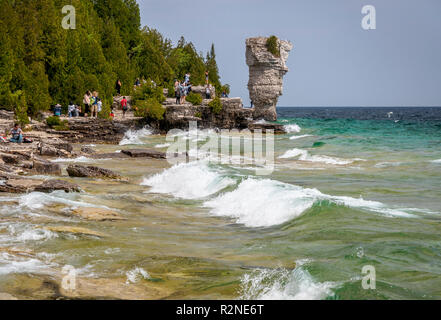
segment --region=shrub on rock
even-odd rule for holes
[[[202,96],[193,92],[190,92],[187,97],[186,100],[194,105],[201,105],[202,103]]]
[[[213,113],[217,114],[221,112],[222,110],[222,103],[219,97],[215,97],[208,105],[211,109]]]

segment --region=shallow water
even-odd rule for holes
[[[39,276],[56,276],[66,264],[77,268],[79,277],[87,279],[120,279],[127,287],[139,285],[164,289],[165,294],[144,298],[322,299],[441,299],[441,200],[441,125],[432,108],[422,115],[396,109],[389,116],[387,109],[371,110],[371,120],[357,120],[356,112],[333,109],[307,110],[279,109],[279,122],[289,127],[290,133],[275,137],[275,170],[270,176],[257,176],[252,167],[238,164],[222,165],[199,161],[172,167],[164,160],[136,159],[94,160],[86,158],[58,162],[65,166],[73,162],[96,165],[114,170],[129,178],[129,182],[114,182],[75,178],[65,178],[79,184],[85,192],[78,194],[54,194],[0,195],[0,247],[29,252],[29,255],[16,255],[0,250],[0,290],[24,298],[51,298],[34,288],[31,278]],[[93,147],[100,152],[117,152],[123,148],[148,147],[166,151],[165,137],[144,130],[128,134],[120,146],[98,145]],[[68,210],[83,206],[110,208],[128,220],[96,222],[82,220],[65,214]],[[87,228],[108,235],[101,237],[47,231],[44,227],[67,225]],[[362,289],[362,267],[370,264],[376,268],[376,290]],[[99,290],[87,297],[101,297]]]

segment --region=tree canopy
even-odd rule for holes
[[[97,90],[105,103],[111,103],[115,90],[115,82],[119,78],[123,84],[121,94],[128,95],[133,92],[133,84],[136,78],[153,80],[159,86],[170,88],[175,78],[182,79],[187,72],[191,73],[192,84],[205,84],[205,70],[209,70],[209,79],[219,93],[222,86],[215,57],[214,44],[204,58],[203,53],[198,53],[194,45],[183,38],[174,46],[170,40],[163,37],[159,31],[147,27],[141,28],[139,7],[135,0],[0,0],[0,107],[15,111],[18,119],[25,123],[28,116],[34,117],[54,104],[66,105],[70,102],[81,104],[84,93],[88,90]],[[76,20],[76,29],[63,29],[61,22],[64,16],[62,9],[67,3],[75,8]]]

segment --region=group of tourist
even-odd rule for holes
[[[187,95],[191,92],[191,88],[192,86],[190,80],[190,73],[186,73],[184,77],[184,81],[182,82],[181,82],[177,79],[175,79],[174,87],[176,100],[176,104],[181,104],[185,103]]]
[[[174,85],[174,89],[176,100],[176,104],[181,104],[185,103],[187,95],[192,91],[192,85],[190,81],[191,73],[187,72],[184,77],[184,81],[182,82],[181,82],[177,79],[175,79]],[[209,75],[208,71],[205,71],[205,98],[207,99],[211,99],[212,97],[213,87],[209,82]]]
[[[91,117],[97,117],[99,112],[101,112],[102,108],[102,102],[100,98],[98,96],[98,92],[94,90],[92,94],[90,91],[87,91],[84,96],[83,98],[84,110],[84,116],[86,117],[90,114]]]

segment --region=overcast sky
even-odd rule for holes
[[[276,35],[280,38],[289,40],[295,45],[287,63],[290,70],[284,79],[284,94],[279,100],[279,106],[440,106],[441,102],[441,0],[435,0],[204,0],[139,0],[142,24],[155,28],[175,43],[181,35],[205,53],[214,41],[222,82],[231,84],[231,96],[242,96],[245,105],[249,104],[247,85],[248,77],[248,68],[245,62],[245,41],[247,37]],[[375,5],[377,17],[377,29],[365,31],[361,27],[362,16],[361,10],[364,5]]]

